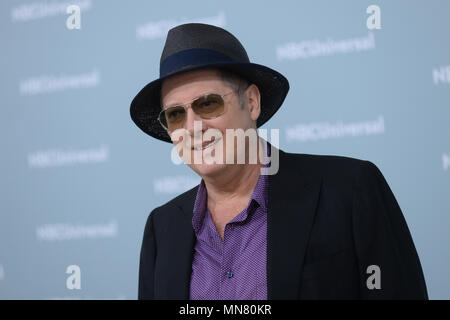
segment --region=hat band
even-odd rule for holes
[[[187,67],[192,67],[204,65],[209,65],[218,63],[229,62],[234,61],[229,57],[217,51],[212,50],[208,49],[190,49],[188,50],[180,51],[166,58],[160,65],[160,78],[183,69]]]

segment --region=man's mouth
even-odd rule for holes
[[[222,138],[219,138],[212,141],[206,142],[205,142],[200,146],[195,147],[195,146],[192,148],[193,150],[198,151],[204,150],[218,143],[221,139]]]

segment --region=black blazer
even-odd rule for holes
[[[426,286],[420,262],[408,228],[397,201],[379,169],[371,162],[345,157],[286,153],[279,149],[279,172],[269,177],[267,236],[267,275],[268,299],[428,299]],[[189,299],[191,268],[195,238],[191,221],[197,186],[152,211],[146,223],[140,257],[138,299]],[[372,270],[366,271],[370,265],[378,265],[381,287],[369,289],[367,282],[374,278]]]

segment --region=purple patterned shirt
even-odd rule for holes
[[[195,300],[267,300],[267,292],[266,252],[267,246],[267,203],[268,179],[267,175],[260,175],[259,179],[246,209],[241,212],[225,226],[223,241],[216,229],[206,204],[207,200],[207,191],[202,178],[196,197],[192,222],[197,239],[194,250],[190,289],[190,299]]]

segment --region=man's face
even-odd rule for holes
[[[239,97],[237,91],[233,92],[233,88],[226,84],[217,70],[211,69],[203,69],[184,73],[171,77],[163,81],[161,92],[162,102],[164,107],[188,103],[200,96],[212,93],[221,95],[228,94],[223,97],[225,105],[225,113],[214,119],[203,119],[198,115],[193,112],[192,108],[187,108],[186,120],[184,128],[191,138],[191,148],[199,142],[204,143],[214,140],[214,138],[204,139],[202,141],[194,140],[194,121],[202,121],[202,127],[201,134],[210,129],[217,129],[221,133],[222,141],[207,148],[202,150],[186,149],[188,139],[173,141],[179,147],[178,143],[183,143],[183,149],[191,152],[190,156],[191,162],[187,164],[202,177],[207,176],[214,176],[221,173],[231,164],[226,164],[226,147],[227,143],[226,134],[226,129],[243,129],[244,131],[250,128],[256,129],[256,120],[260,113],[260,95],[258,89],[255,85],[251,85],[244,91],[244,105],[241,106]],[[222,159],[221,163],[207,164],[202,158],[213,155],[222,146]],[[234,146],[235,164],[237,155],[237,144],[234,140]],[[201,164],[194,163],[194,157],[202,159]],[[197,133],[196,138],[200,135]]]

